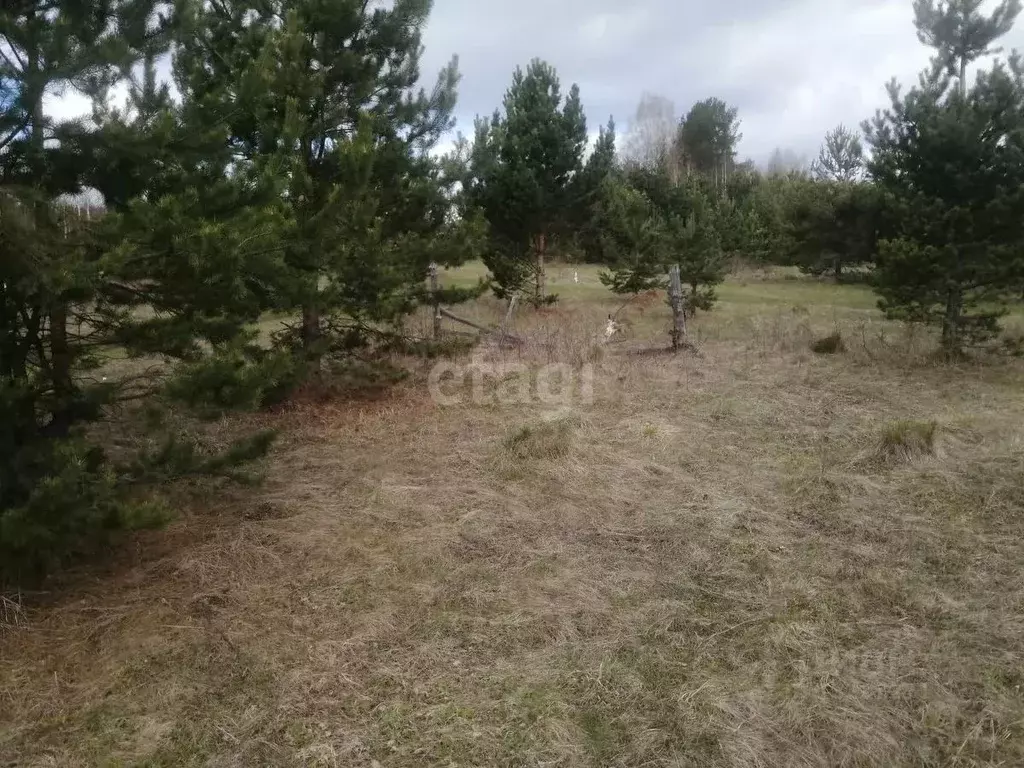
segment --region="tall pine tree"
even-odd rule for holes
[[[1019,225],[1024,215],[1024,72],[1017,54],[979,74],[972,87],[965,81],[969,62],[990,51],[994,41],[1009,29],[1021,6],[1016,0],[1003,1],[990,18],[980,14],[976,0],[958,0],[950,3],[916,3],[919,36],[937,49],[933,68],[921,77],[920,84],[903,96],[895,84],[890,86],[892,105],[864,127],[874,151],[868,168],[876,182],[893,199],[897,234],[880,245],[877,283],[883,309],[891,316],[940,325],[943,351],[951,358],[960,354],[964,346],[991,338],[996,332],[1006,297],[1020,285],[1024,271],[1024,235]]]
[[[460,240],[460,222],[451,216],[450,188],[458,180],[446,176],[431,151],[451,125],[458,74],[455,60],[444,69],[432,91],[417,91],[422,32],[431,8],[430,0],[399,0],[386,8],[355,0],[301,0],[297,2],[241,0],[209,3],[194,1],[189,11],[191,34],[176,59],[176,72],[185,107],[224,117],[231,162],[225,173],[247,172],[259,176],[269,168],[286,181],[281,199],[286,225],[283,254],[282,309],[296,308],[302,321],[280,341],[301,349],[308,370],[318,372],[325,356],[342,354],[384,333],[421,300],[429,263],[457,264],[466,254],[451,244]]]
[[[614,156],[614,126],[608,126],[588,163],[584,162],[588,131],[578,89],[574,84],[564,100],[558,75],[549,64],[535,59],[525,71],[517,69],[504,100],[504,115],[497,111],[490,121],[478,119],[468,186],[469,199],[483,212],[491,228],[492,244],[486,260],[502,295],[524,289],[532,277],[532,291],[535,302],[547,302],[545,282],[546,260],[553,240],[568,235],[569,224],[580,221],[581,211],[594,199]]]
[[[232,315],[223,271],[232,265],[227,242],[195,215],[171,220],[161,201],[169,192],[183,193],[182,178],[164,162],[172,155],[166,147],[178,124],[165,91],[156,85],[155,61],[170,44],[171,19],[166,4],[133,0],[86,3],[70,2],[14,2],[0,12],[1,82],[12,84],[0,120],[0,278],[0,581],[30,579],[69,556],[97,545],[111,530],[154,520],[154,509],[142,491],[145,484],[194,471],[219,473],[267,448],[265,434],[234,447],[227,455],[213,456],[171,434],[149,436],[163,445],[156,451],[121,440],[112,450],[90,438],[90,427],[126,402],[142,400],[155,412],[174,360],[192,363],[208,356],[210,346],[245,323]],[[43,108],[44,98],[71,85],[94,99],[92,120],[53,120]],[[101,190],[108,211],[76,209],[65,195],[77,193],[87,183]],[[117,115],[105,101],[114,84],[129,82],[131,110]],[[127,354],[152,356],[144,373],[134,373],[110,362]],[[153,206],[152,216],[135,227],[126,225],[138,205]],[[161,290],[170,285],[181,302],[160,302]],[[204,301],[203,315],[194,311]]]
[[[684,159],[687,169],[712,181],[716,187],[724,187],[735,164],[736,147],[742,136],[739,131],[738,109],[715,97],[695,103],[680,122],[677,140],[677,153]]]
[[[76,380],[76,370],[88,347],[73,323],[75,308],[87,305],[94,287],[95,267],[78,247],[64,247],[65,224],[51,203],[60,195],[78,193],[92,161],[94,149],[90,128],[81,120],[56,121],[45,115],[44,98],[72,85],[90,96],[100,96],[122,77],[143,52],[162,42],[164,19],[156,14],[157,0],[105,0],[99,3],[76,0],[12,0],[0,13],[0,80],[10,92],[0,123],[0,181],[31,210],[37,241],[36,258],[22,265],[31,268],[31,279],[38,282],[36,290],[24,296],[20,314],[36,342],[32,350],[42,350],[37,365],[45,373],[50,432],[66,436],[80,410],[89,409],[90,396]]]

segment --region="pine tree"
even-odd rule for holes
[[[132,60],[133,44],[141,42],[133,17],[148,10],[145,3],[13,2],[0,11],[0,78],[4,91],[0,124],[0,457],[0,580],[38,573],[47,561],[100,531],[127,521],[128,513],[118,503],[103,455],[74,432],[78,424],[92,420],[113,395],[112,387],[101,381],[88,381],[88,371],[97,365],[96,344],[103,341],[105,327],[87,321],[99,275],[89,230],[55,202],[58,195],[78,192],[89,161],[89,131],[76,121],[55,122],[44,115],[43,98],[70,82],[95,92],[118,78],[118,70]]]
[[[566,246],[570,244],[586,260],[597,263],[609,264],[615,259],[606,253],[606,205],[608,198],[606,186],[617,178],[615,136],[614,122],[610,121],[607,127],[601,128],[592,153],[581,173],[576,176],[572,185],[573,208],[569,214],[570,233],[564,238]]]
[[[319,373],[324,356],[341,355],[384,335],[425,296],[424,282],[429,263],[456,264],[466,255],[450,248],[460,223],[452,220],[449,187],[458,180],[446,178],[430,152],[451,125],[458,74],[455,60],[442,71],[432,92],[417,92],[422,31],[432,6],[429,0],[400,0],[388,8],[375,8],[360,0],[238,1],[192,5],[192,37],[183,46],[175,66],[185,106],[225,116],[233,173],[242,168],[258,177],[271,168],[287,182],[281,197],[287,226],[284,236],[284,305],[301,311],[301,323],[279,341],[301,349],[308,370]]]
[[[942,329],[942,347],[948,358],[959,355],[965,345],[982,342],[996,334],[1007,296],[1020,285],[1024,272],[1024,239],[1019,224],[1024,216],[1024,72],[1016,54],[986,72],[979,72],[975,84],[969,88],[965,80],[968,63],[991,50],[992,42],[1007,31],[1020,10],[1019,2],[1003,2],[989,19],[979,15],[977,2],[965,0],[948,4],[917,3],[918,35],[937,49],[934,65],[905,96],[894,83],[890,87],[892,106],[864,127],[874,151],[869,169],[876,182],[893,200],[895,236],[881,242],[877,282],[882,307],[890,316],[936,324]]]
[[[712,181],[716,187],[725,185],[735,164],[736,147],[742,136],[739,132],[738,110],[720,99],[712,97],[696,103],[681,121],[677,141],[677,153],[685,159],[688,168]]]
[[[831,273],[836,282],[842,282],[848,270],[873,263],[877,250],[882,214],[882,199],[875,185],[863,182],[818,181],[808,184],[805,194],[798,196],[788,214],[801,270],[812,275]]]
[[[816,179],[826,181],[849,182],[859,179],[863,172],[864,167],[863,148],[859,136],[843,125],[839,125],[827,134],[817,159],[812,163],[811,172]]]
[[[601,240],[603,259],[613,267],[599,274],[600,281],[617,294],[634,295],[664,286],[668,245],[667,234],[664,222],[648,199],[640,192],[618,178],[609,178],[603,185],[599,212],[603,228]]]
[[[102,95],[138,57],[140,51],[160,40],[163,29],[155,0],[107,0],[103,2],[15,0],[0,13],[0,80],[13,92],[0,123],[0,178],[7,187],[19,189],[18,198],[33,211],[32,218],[37,237],[43,245],[32,265],[40,291],[25,310],[28,326],[34,328],[46,360],[39,361],[47,376],[51,432],[66,436],[81,409],[88,409],[89,396],[75,381],[75,371],[86,350],[71,324],[72,304],[86,305],[92,288],[94,267],[79,248],[64,248],[61,217],[51,204],[59,195],[78,193],[91,158],[90,130],[80,120],[56,123],[44,114],[44,98],[72,82],[90,96]]]
[[[157,521],[159,508],[146,501],[145,484],[167,480],[185,472],[230,473],[234,464],[265,451],[270,436],[261,434],[218,456],[172,434],[149,436],[163,448],[133,453],[123,442],[110,452],[89,437],[89,426],[109,416],[113,406],[144,399],[153,414],[163,404],[164,380],[175,368],[157,365],[143,375],[120,373],[108,364],[113,356],[149,354],[193,364],[208,358],[210,346],[239,331],[246,320],[234,316],[224,273],[234,265],[227,241],[201,222],[213,208],[176,218],[164,199],[171,190],[181,195],[183,179],[174,168],[163,168],[176,124],[166,92],[155,84],[155,60],[170,44],[166,4],[127,1],[103,3],[59,2],[8,4],[0,15],[1,82],[13,84],[0,121],[6,131],[0,139],[0,375],[0,582],[35,578],[64,559],[97,546],[113,530]],[[42,98],[71,82],[95,100],[91,121],[54,122],[43,111]],[[140,64],[143,80],[130,86],[132,114],[114,114],[104,100],[112,86],[128,80]],[[86,182],[103,192],[109,211],[76,211],[63,195],[78,192]],[[253,237],[252,221],[246,229],[233,229],[233,237]],[[142,221],[137,214],[148,208],[152,214]],[[168,288],[180,301],[166,302]]]
[[[1020,0],[1001,0],[988,18],[980,11],[985,0],[914,0],[915,22],[919,40],[924,44],[936,50],[937,54],[933,61],[937,73],[944,70],[949,77],[956,77],[961,97],[965,97],[967,92],[967,68],[970,63],[984,56],[1000,52],[1000,48],[993,48],[992,43],[1009,32],[1022,8]]]
[[[534,301],[542,303],[550,300],[545,289],[545,265],[552,240],[567,234],[568,224],[578,218],[585,199],[594,192],[602,174],[598,169],[607,163],[609,142],[613,153],[614,132],[610,127],[602,149],[591,158],[592,173],[587,174],[583,158],[587,140],[587,128],[578,88],[574,84],[564,100],[556,71],[547,63],[535,59],[525,71],[517,69],[504,100],[504,115],[496,111],[490,121],[478,119],[468,189],[473,204],[483,211],[492,232],[492,247],[485,261],[493,274],[498,292],[504,295],[522,290],[532,277]],[[573,181],[582,175],[588,178],[587,186]]]
[[[616,127],[612,118],[605,126],[601,126],[593,148],[582,169],[574,178],[570,190],[570,202],[572,206],[569,217],[571,225],[578,226],[586,219],[588,208],[603,195],[605,182],[616,172],[617,165],[616,146]]]
[[[0,79],[7,93],[0,122],[0,177],[6,240],[3,244],[5,321],[6,349],[2,373],[23,395],[16,407],[26,409],[25,417],[13,420],[30,432],[24,438],[26,444],[43,432],[49,437],[67,437],[77,421],[94,417],[109,388],[83,382],[80,373],[96,365],[94,351],[106,327],[86,316],[93,305],[100,270],[88,229],[79,225],[68,209],[55,204],[57,196],[78,193],[94,158],[94,134],[83,121],[54,121],[44,113],[44,98],[72,83],[90,96],[101,96],[143,52],[163,43],[164,22],[153,0],[110,0],[101,3],[17,1],[6,5],[0,15]]]
[[[679,263],[681,282],[691,290],[686,303],[687,311],[692,315],[698,309],[709,311],[717,300],[717,286],[723,282],[727,273],[727,265],[722,247],[720,231],[724,229],[724,223],[719,220],[718,210],[712,200],[701,188],[699,184],[692,184],[688,186],[689,200],[689,213],[685,217],[675,216],[669,220],[670,236],[676,245],[675,263]]]
[[[728,272],[723,240],[738,235],[733,229],[734,221],[727,212],[736,209],[732,203],[720,198],[711,179],[692,178],[677,183],[670,169],[657,170],[634,168],[627,171],[628,183],[650,201],[658,219],[664,240],[663,269],[674,264],[679,264],[682,283],[690,288],[686,309],[692,314],[696,309],[711,310],[716,300],[716,289]]]

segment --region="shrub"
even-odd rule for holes
[[[817,354],[837,354],[845,351],[845,345],[841,335],[837,330],[829,335],[818,339],[813,342],[811,346],[812,351]]]
[[[173,515],[152,491],[158,486],[183,478],[220,477],[242,482],[253,479],[241,467],[265,455],[275,435],[269,430],[234,441],[222,449],[202,447],[190,436],[166,438],[150,450],[139,446],[129,461],[121,463],[78,434],[66,439],[37,440],[26,445],[0,463],[0,587],[36,584],[49,573],[80,558],[100,552],[120,532],[161,526]]]
[[[146,502],[132,504],[119,493],[117,476],[101,451],[79,439],[41,442],[19,452],[11,463],[13,471],[0,486],[0,583],[35,583],[46,573],[83,553],[97,551],[114,531],[152,526],[163,522],[162,509]]]

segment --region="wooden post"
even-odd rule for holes
[[[674,351],[678,351],[686,336],[685,317],[685,310],[680,275],[680,269],[678,265],[673,265],[670,270],[669,301],[673,312],[672,345]]]
[[[545,297],[546,285],[546,265],[545,260],[546,252],[546,237],[543,233],[537,236],[536,245],[536,252],[537,260],[536,267],[537,271],[536,276],[536,295],[537,307],[541,306]]]
[[[500,339],[503,340],[509,336],[508,329],[512,320],[513,315],[519,299],[519,294],[514,294],[510,299],[508,308],[499,330],[500,334]]]
[[[508,308],[502,324],[501,329],[503,334],[506,332],[509,326],[519,299],[519,294],[514,294],[510,300]]]
[[[429,267],[429,280],[432,297],[433,331],[433,338],[438,341],[441,336],[441,323],[442,319],[440,303],[437,297],[439,290],[439,282],[438,265],[432,262]]]

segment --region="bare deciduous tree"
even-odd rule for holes
[[[646,168],[662,168],[672,163],[677,127],[677,120],[674,103],[669,99],[646,91],[641,98],[634,116],[630,122],[622,154],[625,163]]]
[[[765,167],[766,174],[770,176],[780,176],[792,173],[806,174],[808,166],[806,155],[799,154],[792,149],[777,147],[772,153]]]

